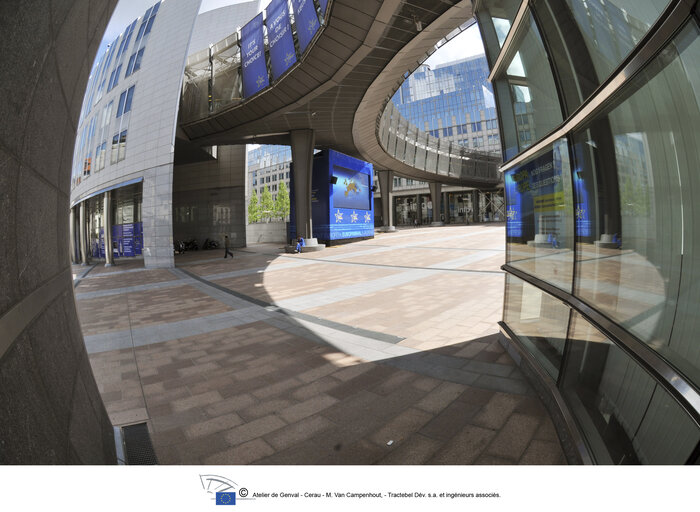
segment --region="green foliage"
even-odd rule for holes
[[[260,209],[257,194],[254,189],[250,197],[248,205],[248,222],[251,223],[259,222],[261,217]]]
[[[274,209],[275,214],[274,217],[278,218],[283,221],[284,221],[290,212],[290,199],[288,190],[284,182],[280,182],[278,192],[275,202]]]
[[[262,194],[260,202],[260,215],[262,219],[268,220],[274,216],[274,205],[270,191],[269,187],[265,187]]]

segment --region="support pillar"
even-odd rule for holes
[[[444,220],[445,224],[449,224],[450,222],[450,214],[449,209],[448,194],[447,192],[443,192],[442,198],[442,202],[444,210]]]
[[[479,203],[479,192],[476,188],[472,192],[472,217],[471,222],[475,223],[479,221],[479,212],[480,208]]]
[[[313,237],[312,222],[311,199],[313,156],[315,137],[314,131],[309,129],[291,130],[290,133],[292,160],[293,164],[294,182],[295,219],[297,235],[301,235],[305,240],[306,246],[305,250],[317,250],[324,247]]]
[[[420,200],[420,194],[416,194],[416,220],[415,224],[418,225],[422,225],[422,204]]]
[[[86,237],[87,233],[86,220],[85,201],[80,202],[79,217],[79,232],[81,263],[83,266],[88,264],[87,243]]]
[[[70,259],[72,264],[78,264],[79,260],[76,249],[75,230],[75,212],[74,208],[70,208],[69,217],[69,243]]]
[[[395,231],[395,227],[393,221],[393,210],[392,206],[393,202],[393,171],[387,170],[378,170],[377,173],[381,195],[382,213],[383,226],[379,230],[385,232]]]
[[[114,264],[114,260],[112,244],[112,224],[111,201],[111,191],[104,192],[103,214],[105,254],[105,267],[110,267]]]
[[[432,182],[429,184],[430,188],[431,198],[433,209],[433,222],[430,224],[433,226],[441,226],[445,224],[439,218],[441,207],[441,183],[437,182]]]

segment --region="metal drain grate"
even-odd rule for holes
[[[154,465],[158,464],[146,423],[140,423],[122,427],[123,438],[125,447],[127,465]]]

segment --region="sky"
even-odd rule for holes
[[[444,63],[450,62],[485,53],[478,26],[475,24],[470,27],[437,50],[424,64],[428,64],[432,68]]]

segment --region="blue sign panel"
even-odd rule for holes
[[[263,40],[263,21],[262,12],[241,29],[241,46],[242,68],[243,97],[249,97],[261,90],[269,85],[269,78],[265,61],[264,45]]]
[[[266,9],[267,17],[268,37],[272,75],[273,81],[278,78],[292,65],[296,62],[296,54],[292,34],[287,4],[287,0],[273,0]]]
[[[314,4],[312,0],[293,0],[292,2],[294,9],[299,47],[300,51],[303,53],[320,27],[317,13]]]
[[[325,150],[315,155],[313,163],[311,208],[312,214],[313,236],[323,241],[328,242],[336,240],[374,237],[374,206],[373,195],[370,185],[373,179],[373,169],[370,163],[330,150]],[[294,194],[294,169],[292,165],[291,180],[291,218],[289,235],[291,239],[296,237],[295,201]]]

